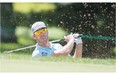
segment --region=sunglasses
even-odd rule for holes
[[[43,28],[43,29],[35,31],[34,35],[35,34],[36,35],[40,35],[42,33],[46,33],[47,29],[45,28]]]

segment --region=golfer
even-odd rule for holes
[[[32,25],[31,30],[32,28],[33,37],[37,42],[36,47],[32,54],[32,57],[36,57],[47,56],[68,56],[72,50],[74,45],[74,42],[76,42],[76,48],[73,56],[71,57],[73,58],[82,57],[82,41],[81,37],[77,38],[75,38],[73,34],[67,35],[69,36],[64,36],[64,38],[67,43],[66,45],[62,46],[61,44],[55,43],[50,42],[49,39],[48,35],[49,33],[47,28],[45,24],[46,23],[39,21],[41,22],[36,22]],[[56,35],[57,37],[57,34]]]

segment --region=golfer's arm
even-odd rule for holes
[[[73,58],[81,58],[82,56],[82,52],[83,44],[81,43],[79,44],[77,44],[76,47],[75,52],[73,56]]]
[[[74,39],[72,39],[60,50],[58,50],[54,51],[53,55],[56,56],[64,55],[65,56],[69,54],[72,50],[73,49]]]

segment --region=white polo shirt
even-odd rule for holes
[[[41,46],[40,47],[37,43],[36,46],[36,47],[32,54],[32,57],[36,57],[45,56],[52,56],[54,50],[61,50],[61,49],[63,46],[61,44],[57,43],[51,43],[50,41],[50,47],[49,48]],[[79,38],[75,39],[75,43],[77,44],[82,43],[82,40],[80,36]]]

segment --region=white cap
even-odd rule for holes
[[[32,25],[31,29],[33,33],[37,30],[41,28],[43,28],[47,26],[43,23],[45,22],[36,22]]]

